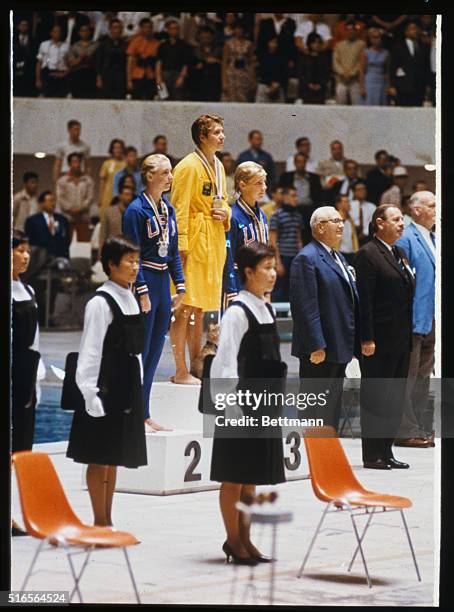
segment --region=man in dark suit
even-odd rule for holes
[[[290,187],[296,189],[297,193],[297,208],[303,219],[303,232],[302,237],[304,245],[310,242],[312,238],[310,223],[311,216],[314,211],[322,202],[322,190],[319,176],[306,170],[308,156],[300,151],[294,155],[295,171],[286,172],[281,175],[279,182],[279,187],[286,188]]]
[[[28,19],[20,19],[14,31],[13,38],[13,88],[14,96],[20,96],[29,97],[36,96],[35,79],[35,75],[36,55],[37,51],[35,42],[30,32],[30,25]]]
[[[268,43],[272,38],[277,38],[279,54],[286,59],[287,64],[285,72],[287,74],[294,69],[297,58],[297,50],[294,35],[296,28],[296,24],[293,19],[282,14],[278,14],[274,13],[272,17],[261,20],[258,27],[257,42],[257,58],[261,63],[268,50]],[[288,83],[284,82],[284,90]]]
[[[345,178],[335,183],[328,191],[326,195],[326,200],[330,203],[334,203],[338,195],[347,195],[351,202],[354,198],[354,187],[359,179],[359,167],[357,161],[350,159],[346,159],[343,164],[344,170]]]
[[[430,67],[430,49],[428,45],[421,42],[419,38],[420,34],[420,26],[414,21],[410,21],[406,24],[404,40],[397,42],[391,50],[390,75],[390,95],[397,96],[397,105],[402,106],[422,106],[429,81]]]
[[[377,205],[379,204],[381,196],[386,190],[390,188],[393,183],[392,172],[388,170],[389,166],[388,161],[388,153],[384,150],[380,150],[375,153],[376,166],[368,172],[366,178],[367,192],[369,201]]]
[[[49,311],[46,316],[50,316],[49,322],[51,326],[55,325],[53,318],[57,295],[60,288],[60,279],[54,276],[48,286],[46,280],[39,275],[51,263],[53,258],[61,257],[69,258],[70,235],[68,221],[63,215],[54,212],[56,203],[54,193],[45,190],[38,198],[39,212],[28,217],[25,223],[25,230],[32,248],[32,259],[33,265],[27,272],[27,278],[35,291],[40,317],[40,326],[45,324],[45,314],[47,307],[46,294],[49,290]]]
[[[401,210],[395,206],[381,205],[375,211],[371,222],[374,238],[359,249],[354,260],[357,285],[361,303],[361,334],[363,358],[361,362],[361,413],[362,447],[364,467],[376,469],[409,468],[408,464],[395,460],[391,447],[401,424],[412,341],[412,306],[415,284],[414,277],[404,253],[395,243],[401,237],[404,230],[404,222]]]
[[[25,225],[25,232],[29,238],[30,245],[43,248],[49,256],[69,258],[69,246],[70,246],[68,221],[63,215],[54,212],[55,208],[55,197],[53,193],[49,191],[45,191],[39,195],[38,201],[39,212],[27,218]]]
[[[342,254],[337,251],[343,232],[343,221],[336,208],[324,206],[315,210],[311,217],[310,224],[314,240],[304,247],[292,262],[290,277],[290,302],[294,324],[292,346],[292,354],[300,359],[300,379],[308,379],[311,393],[329,390],[328,405],[321,409],[317,416],[324,418],[325,425],[331,425],[337,430],[341,407],[343,383],[346,367],[354,355],[360,358],[359,309],[359,300],[352,268],[348,264]],[[318,383],[312,379],[320,379]]]

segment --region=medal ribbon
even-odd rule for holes
[[[195,148],[195,153],[203,164],[211,181],[214,179],[214,183],[216,188],[216,193],[217,199],[223,199],[222,188],[222,176],[221,163],[219,159],[214,155],[215,167],[215,175],[213,172],[212,168],[203,152],[199,148]]]
[[[165,219],[164,226],[161,222],[161,217],[159,213],[158,208],[152,197],[150,196],[144,191],[144,196],[150,205],[155,215],[156,220],[158,224],[161,237],[159,244],[164,244],[167,248],[169,244],[169,233],[168,212],[168,208],[165,202],[161,198],[160,202],[162,210],[162,214]]]
[[[266,235],[265,225],[261,217],[256,215],[253,209],[240,197],[238,201],[240,208],[253,219],[254,224],[257,234],[259,238],[259,242],[267,244]],[[259,213],[260,216],[260,210]]]

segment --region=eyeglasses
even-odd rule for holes
[[[335,224],[338,225],[339,225],[344,223],[344,220],[340,218],[334,218],[336,219],[333,219],[323,220],[318,223],[326,223],[330,222]]]

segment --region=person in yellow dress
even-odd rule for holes
[[[104,161],[101,167],[99,175],[100,179],[99,202],[99,209],[100,215],[103,215],[104,210],[110,205],[113,197],[113,183],[116,172],[117,173],[125,167],[126,163],[124,159],[125,147],[124,141],[120,139],[115,139],[110,142],[109,151],[110,157]]]
[[[176,366],[176,373],[171,379],[174,383],[185,384],[200,384],[199,379],[192,375],[190,371],[201,350],[204,311],[219,311],[221,306],[222,278],[226,254],[226,242],[225,233],[230,227],[231,210],[228,204],[225,173],[223,166],[215,154],[223,148],[225,138],[224,133],[223,118],[216,115],[202,115],[191,125],[191,133],[196,149],[180,161],[175,168],[170,199],[176,211],[179,247],[186,284],[186,293],[181,307],[175,312],[170,331]],[[186,364],[185,353],[186,342],[188,345],[191,365],[189,371]]]

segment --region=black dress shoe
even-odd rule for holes
[[[245,565],[254,566],[258,564],[258,558],[250,556],[248,557],[241,557],[236,555],[231,548],[227,541],[222,546],[223,551],[226,555],[227,559],[227,563],[231,563],[239,565]]]
[[[391,463],[386,460],[380,459],[379,460],[373,461],[368,462],[366,461],[363,462],[364,468],[371,469],[389,470],[392,469]]]
[[[27,536],[29,535],[27,531],[25,531],[14,525],[13,525],[11,529],[11,535],[14,537],[23,536]]]
[[[267,555],[261,554],[259,555],[253,555],[252,558],[256,559],[258,563],[270,563],[275,561],[276,560],[272,557]]]
[[[390,465],[393,469],[407,469],[410,467],[408,463],[406,463],[399,461],[394,458],[390,458],[386,460]]]

